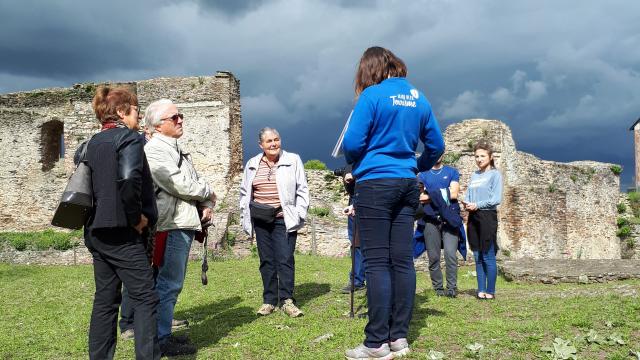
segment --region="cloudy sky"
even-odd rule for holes
[[[210,0],[66,1],[0,0],[0,93],[111,80],[139,80],[162,76],[194,76],[214,74],[216,70],[230,70],[241,80],[245,149],[245,154],[255,154],[257,129],[269,125],[280,129],[285,149],[300,153],[304,160],[318,158],[333,166],[342,164],[329,155],[353,103],[353,76],[358,59],[367,47],[377,45],[389,48],[407,63],[410,81],[429,97],[441,127],[468,118],[500,119],[511,127],[518,149],[548,160],[568,161],[588,159],[621,164],[625,169],[621,179],[624,186],[633,183],[633,134],[627,130],[640,114],[640,1],[542,1],[480,0],[476,1],[274,0]]]

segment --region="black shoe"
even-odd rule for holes
[[[189,344],[190,342],[190,340],[188,336],[186,335],[180,335],[173,333],[170,336],[173,342],[181,344]]]
[[[196,346],[188,343],[183,343],[179,342],[176,336],[170,336],[166,341],[160,344],[160,348],[162,356],[166,356],[170,357],[175,356],[195,354],[197,351]]]
[[[436,289],[435,292],[436,292],[436,296],[440,296],[439,297],[445,296],[445,293],[443,289]]]
[[[348,284],[344,286],[341,290],[342,293],[345,294],[349,294],[351,291],[351,285],[349,282]],[[354,291],[358,291],[366,289],[366,285],[364,284],[360,284],[362,285],[357,285],[354,287]]]
[[[451,298],[455,298],[457,297],[457,293],[456,290],[452,289],[448,289],[445,296]]]

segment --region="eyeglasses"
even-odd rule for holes
[[[133,106],[136,112],[137,112],[138,118],[139,119],[141,119],[143,116],[142,110],[140,106],[141,105],[131,105],[132,108]]]
[[[178,113],[168,117],[159,119],[162,121],[168,120],[172,120],[175,124],[176,123],[178,122],[178,119],[182,120],[184,119],[184,115],[182,113]]]

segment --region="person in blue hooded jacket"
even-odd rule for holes
[[[347,162],[353,165],[353,175],[356,179],[354,203],[368,286],[368,323],[365,328],[365,341],[354,349],[346,350],[347,359],[363,359],[374,358],[389,359],[409,353],[407,335],[412,313],[416,283],[412,244],[414,214],[419,203],[419,192],[416,174],[431,168],[444,151],[444,143],[441,132],[430,105],[423,93],[406,80],[407,69],[403,61],[388,50],[381,47],[371,47],[364,52],[358,66],[355,79],[356,104],[343,139],[343,149]],[[419,140],[425,145],[421,156],[416,160],[415,153]]]

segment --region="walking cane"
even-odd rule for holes
[[[350,310],[349,317],[354,319],[354,304],[355,282],[355,252],[357,247],[359,247],[359,238],[357,222],[354,216],[353,221],[354,228],[353,235],[353,241],[351,245],[351,262],[350,297]]]

